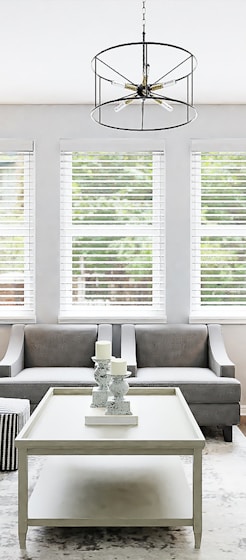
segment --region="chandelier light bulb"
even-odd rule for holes
[[[115,108],[114,110],[116,113],[121,111],[122,110],[126,107],[126,105],[125,101],[121,101]]]
[[[162,87],[168,87],[176,84],[176,80],[170,80],[166,82],[164,82],[162,83]]]
[[[154,91],[168,87],[169,87],[176,84],[176,80],[172,80],[165,82],[161,82],[155,83],[150,86],[151,87],[151,91]]]
[[[123,88],[125,88],[125,84],[117,82],[113,80],[111,81],[111,85],[116,86]]]
[[[171,112],[173,111],[173,107],[169,104],[163,100],[159,100],[157,99],[154,101],[157,101],[161,107],[162,108],[167,111]]]

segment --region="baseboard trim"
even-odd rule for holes
[[[240,408],[240,421],[241,423],[245,423],[246,425],[246,405],[241,405]]]

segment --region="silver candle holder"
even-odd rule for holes
[[[96,408],[101,408],[106,407],[109,395],[110,395],[109,386],[109,374],[111,359],[102,359],[95,357],[91,357],[95,364],[94,375],[95,380],[98,386],[92,389],[92,400],[91,407]]]
[[[130,409],[130,402],[125,400],[124,396],[128,393],[129,385],[126,379],[128,377],[131,375],[131,371],[121,375],[114,375],[110,374],[109,388],[111,396],[109,397],[107,402],[105,414],[108,415],[131,415],[132,413]]]

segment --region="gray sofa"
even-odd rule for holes
[[[12,326],[9,343],[5,356],[0,362],[0,397],[29,398],[32,410],[39,402],[50,386],[95,386],[94,373],[94,365],[91,359],[95,352],[95,342],[99,339],[112,341],[112,352],[114,356],[121,356],[125,358],[132,373],[128,383],[132,386],[179,386],[200,426],[222,426],[225,440],[232,441],[232,426],[240,422],[240,382],[235,379],[235,365],[228,359],[219,325],[135,324],[111,325],[107,324],[97,325],[53,325],[49,324],[19,325]]]
[[[35,324],[27,325],[17,324],[12,326],[8,347],[5,356],[0,362],[0,397],[29,398],[32,411],[44,395],[50,386],[90,386],[95,385],[94,376],[94,364],[90,357],[95,356],[95,342],[99,339],[112,339],[110,325],[83,324],[77,325]]]
[[[220,325],[214,324],[210,325],[170,324],[161,325],[157,324],[142,324],[130,325],[122,325],[121,334],[121,355],[127,360],[128,368],[133,373],[128,382],[132,386],[178,386],[181,390],[200,426],[222,426],[225,441],[232,441],[232,426],[238,424],[240,420],[240,396],[241,388],[240,383],[235,377],[235,367],[227,355],[222,336]]]

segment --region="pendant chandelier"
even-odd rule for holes
[[[95,77],[95,96],[94,107],[91,112],[92,119],[97,123],[103,126],[115,129],[129,131],[154,131],[171,129],[183,126],[193,121],[197,115],[193,102],[193,73],[197,64],[195,56],[189,51],[181,47],[165,43],[149,42],[145,41],[146,15],[146,0],[142,1],[142,41],[121,44],[110,47],[97,53],[91,62]]]

